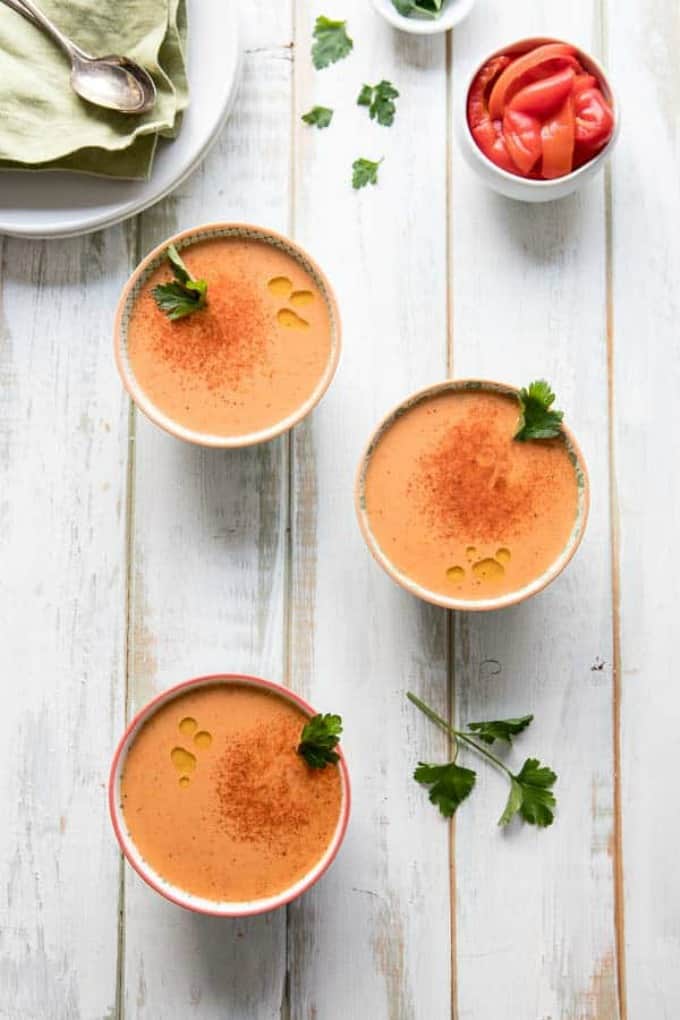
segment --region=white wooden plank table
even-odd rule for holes
[[[680,1015],[680,826],[674,782],[680,715],[674,638],[680,590],[679,510],[680,376],[680,19],[669,0],[482,1],[453,36],[416,40],[391,31],[364,1],[256,0],[242,11],[247,51],[241,92],[231,120],[206,164],[171,197],[133,222],[87,238],[47,243],[3,239],[0,302],[0,653],[3,687],[0,855],[0,1018],[11,1020],[676,1020]],[[255,672],[289,684],[323,709],[342,712],[355,797],[348,839],[332,871],[304,899],[275,914],[234,923],[188,915],[157,897],[122,865],[106,817],[105,787],[110,756],[127,717],[153,693],[189,676],[219,670]],[[352,480],[362,445],[379,416],[410,391],[449,374],[486,376],[520,384],[544,374],[554,385],[590,465],[593,507],[584,547],[562,578],[528,604],[497,614],[452,616],[409,598],[373,565],[358,534],[352,507]],[[175,230],[213,219],[255,221],[291,234],[314,253],[337,288],[346,343],[338,376],[320,408],[288,438],[239,453],[200,451],[166,437],[127,407],[111,357],[112,312],[122,283],[140,256]],[[600,56],[611,71],[623,110],[624,130],[611,170],[577,196],[543,208],[512,204],[487,192],[463,164],[453,138],[453,113],[465,71],[496,46],[535,33],[566,37]],[[449,827],[410,778],[414,761],[447,753],[443,739],[404,700],[409,688],[458,720],[535,713],[535,723],[522,744],[558,771],[558,819],[548,831],[495,827],[505,792],[498,777],[480,768],[478,790]],[[317,73],[309,61],[311,28],[316,14],[347,18],[356,45],[350,59]],[[401,90],[395,126],[382,129],[354,104],[361,84],[385,77]],[[378,186],[355,194],[348,183],[355,157],[384,158]],[[321,133],[302,124],[299,115],[317,102],[336,109],[332,127]]]

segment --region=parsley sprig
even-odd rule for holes
[[[451,737],[454,743],[454,756],[451,762],[441,765],[436,765],[420,762],[414,773],[414,780],[430,788],[429,797],[445,817],[451,817],[459,806],[472,792],[476,781],[476,773],[457,764],[456,760],[460,744],[473,749],[505,773],[510,782],[510,794],[498,824],[506,826],[517,813],[525,822],[547,828],[553,821],[556,801],[552,788],[558,777],[554,772],[535,758],[527,758],[518,774],[513,773],[504,762],[487,749],[498,739],[512,745],[513,738],[523,732],[534,718],[530,715],[513,719],[471,723],[466,731],[457,730],[414,694],[408,691],[407,698],[441,729]]]
[[[560,434],[564,412],[552,409],[555,399],[555,395],[552,391],[550,385],[544,380],[538,380],[531,383],[528,388],[521,389],[519,393],[520,417],[517,430],[514,438],[521,441],[553,438]]]
[[[181,258],[175,246],[171,243],[166,250],[166,257],[171,267],[175,278],[172,282],[160,284],[153,288],[152,294],[158,306],[173,321],[177,320],[189,315],[202,308],[207,304],[207,282],[202,279],[198,280],[192,275]]]
[[[329,126],[333,117],[333,109],[317,105],[313,107],[305,114],[301,116],[302,121],[312,126],[316,126],[319,129],[323,129]]]
[[[343,728],[341,716],[328,713],[315,715],[305,725],[302,731],[301,738],[297,751],[311,768],[325,768],[327,764],[336,764],[339,759],[338,753],[334,750],[338,743]]]
[[[404,16],[408,17],[416,13],[435,18],[439,17],[442,11],[444,0],[391,0],[397,11]]]
[[[348,35],[346,29],[346,21],[335,21],[322,15],[317,17],[313,33],[315,41],[311,50],[313,63],[316,69],[322,69],[348,56],[353,47],[353,41]]]
[[[398,91],[389,80],[382,80],[375,86],[364,84],[357,99],[357,105],[368,107],[370,118],[376,119],[380,125],[389,126],[393,124],[396,111],[394,100],[400,95]]]
[[[378,169],[383,160],[372,161],[362,157],[355,160],[352,165],[353,174],[352,177],[352,185],[354,189],[359,189],[364,187],[369,184],[376,185],[378,181]]]

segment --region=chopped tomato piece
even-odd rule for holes
[[[472,129],[473,136],[485,156],[502,169],[515,174],[518,169],[515,165],[509,153],[505,138],[502,132],[501,123],[497,121],[493,122],[489,120]]]
[[[570,94],[557,113],[543,124],[542,131],[542,178],[547,179],[552,179],[566,175],[572,170],[574,153],[575,131],[574,100]]]
[[[573,94],[575,96],[586,89],[598,87],[597,79],[592,75],[587,73],[576,74],[574,79]]]
[[[514,93],[526,82],[521,81],[528,72],[534,72],[542,65],[549,61],[559,60],[564,61],[565,66],[571,66],[575,70],[580,69],[573,46],[562,43],[550,43],[536,48],[518,57],[511,62],[500,75],[493,86],[489,99],[489,112],[492,119],[498,119],[502,116],[505,105]]]
[[[533,168],[542,154],[541,123],[539,119],[518,110],[507,108],[503,120],[503,133],[508,151],[513,161],[522,174],[527,175]]]
[[[593,150],[601,148],[611,136],[614,123],[613,111],[598,87],[590,87],[577,92],[574,97],[575,113],[575,137],[577,142]]]
[[[509,109],[519,111],[525,114],[544,118],[561,106],[573,88],[575,77],[574,68],[568,67],[552,75],[538,80],[522,88],[514,95],[509,104]]]
[[[510,172],[517,171],[507,150],[506,143],[502,133],[500,121],[493,122],[489,116],[486,93],[488,87],[494,80],[510,63],[509,56],[499,56],[488,62],[477,75],[469,92],[467,111],[469,125],[475,140],[484,154],[498,166]]]

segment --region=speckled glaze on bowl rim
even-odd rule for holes
[[[124,386],[132,400],[147,418],[173,436],[200,446],[229,449],[240,448],[268,441],[290,430],[311,412],[321,399],[330,385],[337,369],[341,350],[341,322],[336,298],[330,283],[324,273],[307,252],[289,238],[271,229],[250,224],[230,222],[215,222],[187,229],[168,238],[147,254],[130,276],[122,292],[116,311],[114,331],[114,353],[117,367]],[[180,252],[194,244],[214,238],[249,239],[272,245],[291,257],[312,279],[326,305],[329,315],[331,339],[329,357],[323,374],[307,399],[284,419],[258,431],[239,435],[223,435],[200,432],[177,423],[153,403],[136,379],[128,351],[128,331],[130,316],[137,297],[151,275],[164,261],[166,248],[173,243]]]
[[[342,796],[339,816],[333,836],[325,852],[311,870],[295,883],[277,895],[251,901],[217,901],[195,895],[165,880],[153,866],[142,856],[129,832],[120,800],[120,782],[128,752],[142,727],[164,705],[192,689],[224,683],[229,685],[250,686],[270,692],[290,702],[310,718],[317,713],[308,702],[287,687],[254,675],[235,673],[218,673],[193,678],[175,685],[151,699],[128,724],[118,744],[112,760],[108,783],[108,803],[111,822],[120,847],[128,863],[152,889],[176,905],[199,914],[223,917],[247,917],[271,911],[287,904],[302,895],[324,875],[335,859],[346,834],[351,808],[351,788],[348,768],[342,748],[338,745],[336,749],[339,755],[338,768],[341,782]]]
[[[373,534],[366,506],[365,493],[366,478],[372,455],[385,434],[398,419],[419,404],[442,394],[452,392],[488,392],[517,398],[519,390],[511,385],[490,380],[474,379],[444,381],[424,388],[412,394],[390,411],[376,427],[361,457],[355,483],[355,507],[360,528],[369,550],[376,561],[396,583],[422,600],[446,609],[478,612],[506,608],[523,601],[545,588],[562,572],[574,555],[582,539],[587,522],[590,502],[590,491],[587,470],[581,451],[572,432],[563,424],[562,435],[577,479],[577,511],[573,527],[564,549],[551,566],[532,582],[515,591],[491,598],[472,600],[449,596],[422,586],[398,569],[385,553]]]

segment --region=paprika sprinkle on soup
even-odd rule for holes
[[[429,393],[393,417],[370,452],[364,478],[365,517],[371,538],[397,571],[431,593],[474,601],[518,591],[541,576],[558,559],[570,540],[578,515],[579,477],[563,437],[522,442],[514,438],[518,427],[519,404],[515,396],[487,389],[459,388]]]
[[[127,333],[127,348],[130,370],[147,399],[169,420],[193,432],[227,437],[247,435],[270,429],[290,417],[313,396],[325,378],[334,355],[329,299],[300,261],[282,247],[255,237],[202,237],[179,251],[168,245],[167,257],[148,275],[131,308]]]
[[[307,716],[292,702],[263,688],[244,684],[215,682],[189,689],[161,706],[140,729],[128,751],[121,780],[122,809],[130,835],[143,857],[165,880],[190,893],[217,901],[243,902],[278,895],[307,875],[324,856],[334,837],[342,809],[342,789],[339,768],[335,764],[320,771],[309,767],[296,750]]]

